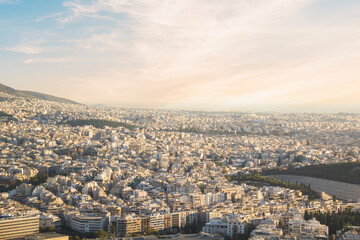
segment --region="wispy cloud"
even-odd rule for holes
[[[63,4],[69,11],[63,15],[63,22],[70,24],[74,21],[80,21],[84,18],[106,18],[115,14],[119,17],[112,27],[106,31],[90,33],[88,37],[74,40],[77,46],[88,51],[109,53],[102,56],[116,63],[127,59],[134,64],[128,66],[126,76],[136,83],[134,89],[128,89],[140,103],[151,101],[155,104],[168,104],[168,106],[184,106],[210,103],[213,107],[259,105],[270,102],[279,104],[297,90],[305,91],[314,85],[318,86],[326,83],[313,78],[328,66],[336,66],[343,63],[343,59],[356,59],[360,57],[353,50],[358,42],[360,30],[345,28],[341,25],[331,25],[324,22],[318,25],[310,25],[302,19],[302,14],[316,0],[257,0],[253,1],[237,0],[218,1],[212,0],[153,1],[145,0],[121,1],[99,1],[68,1]],[[111,81],[121,89],[125,82],[116,80],[125,75],[121,66],[119,70],[113,69],[106,74]],[[348,45],[345,50],[353,56],[344,56],[340,48]],[[293,98],[293,103],[299,102],[299,98]],[[340,81],[339,77],[332,81]]]
[[[48,15],[42,16],[36,19],[35,18],[35,22],[39,22],[43,21],[47,19],[50,19],[55,18],[55,19],[60,17],[62,14],[63,13],[60,12],[56,13]]]
[[[354,95],[353,90],[360,86],[356,77],[360,74],[357,65],[360,61],[360,22],[356,20],[360,11],[360,6],[356,5],[324,11],[323,7],[319,15],[313,4],[319,4],[318,0],[223,0],[91,0],[68,0],[63,3],[63,11],[37,18],[37,22],[55,19],[58,24],[57,28],[51,28],[56,33],[46,44],[22,44],[11,50],[31,54],[42,53],[38,58],[28,58],[24,63],[63,63],[62,67],[70,70],[58,73],[66,79],[73,77],[83,80],[86,90],[81,95],[81,101],[88,102],[150,104],[157,106],[214,108],[221,109],[288,109],[294,106],[298,109],[310,109],[309,103],[319,104],[350,101],[344,95]],[[93,96],[100,90],[105,93],[94,101]],[[360,104],[360,96],[352,98]],[[347,85],[340,87],[345,80]],[[71,66],[65,63],[73,61]]]
[[[69,62],[73,62],[74,60],[67,58],[29,58],[24,61],[25,64],[42,63],[54,63]]]
[[[7,48],[3,48],[3,50],[15,52],[27,54],[37,54],[41,52],[42,50],[40,48],[36,47],[29,46],[23,45],[18,45],[13,47]]]

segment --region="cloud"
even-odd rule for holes
[[[67,58],[29,58],[24,61],[25,64],[40,63],[52,63],[67,62],[71,62],[74,60]]]
[[[84,17],[88,17],[107,20],[112,20],[114,19],[104,14],[100,14],[101,11],[109,11],[113,12],[112,7],[115,6],[119,6],[119,4],[123,4],[125,2],[123,1],[114,1],[110,0],[110,1],[106,0],[108,1],[95,1],[91,2],[71,1],[67,1],[63,4],[70,12],[71,13],[66,16],[61,17],[63,18],[58,18],[58,21],[63,24],[65,24]],[[113,11],[116,12],[118,11]]]
[[[22,45],[18,45],[13,47],[7,48],[3,48],[3,50],[5,50],[15,52],[27,54],[37,54],[43,51],[39,48],[30,46]]]
[[[360,34],[357,26],[343,28],[345,24],[328,24],[324,21],[316,24],[305,22],[303,12],[311,6],[314,0],[256,0],[252,1],[236,0],[219,1],[215,0],[150,1],[146,0],[121,1],[115,0],[99,1],[68,1],[63,4],[69,11],[63,15],[63,22],[70,24],[74,21],[82,21],[84,17],[97,19],[110,17],[116,20],[112,26],[100,32],[89,32],[90,36],[74,40],[78,47],[91,52],[113,63],[111,67],[105,66],[103,72],[109,82],[120,89],[125,86],[123,75],[137,84],[127,85],[127,93],[133,93],[132,98],[139,103],[151,101],[155,104],[166,104],[170,106],[206,105],[206,103],[223,108],[225,105],[233,107],[249,105],[262,105],[272,103],[280,104],[288,98],[292,98],[294,103],[301,102],[300,98],[294,98],[290,95],[300,89],[300,95],[306,95],[306,90],[326,84],[313,76],[331,77],[335,83],[341,81],[341,71],[347,71],[351,69],[341,68],[336,76],[320,74],[324,70],[332,72],[328,66],[336,66],[348,59],[359,59],[359,55],[355,51]],[[128,62],[125,70],[119,63]],[[106,101],[115,101],[110,98]]]
[[[60,17],[62,14],[63,13],[59,12],[57,13],[56,13],[48,15],[43,16],[36,19],[35,22],[39,22],[43,21],[47,19],[56,18]]]
[[[285,109],[295,106],[299,109],[306,109],[311,102],[320,106],[329,98],[329,104],[337,100],[347,102],[346,94],[353,96],[353,91],[358,85],[356,77],[358,73],[356,65],[360,59],[359,53],[360,23],[356,21],[360,9],[356,6],[333,9],[326,15],[326,11],[322,8],[322,16],[314,6],[317,0],[227,0],[221,1],[213,0],[69,0],[63,3],[65,11],[37,18],[37,22],[54,18],[59,24],[58,28],[50,29],[55,33],[45,46],[36,44],[42,48],[28,47],[32,44],[25,44],[12,48],[12,51],[34,54],[46,51],[40,58],[27,58],[24,63],[58,63],[73,62],[69,70],[56,73],[71,78],[82,79],[87,88],[80,98],[93,104],[97,101],[110,104],[119,103],[151,104],[155,106],[183,107],[197,106],[220,109],[241,109],[246,108],[260,110],[278,108]],[[99,91],[106,93],[99,100],[91,98]],[[340,88],[342,82],[347,82],[346,87]],[[360,98],[355,96],[354,101],[360,102]],[[332,96],[331,101],[327,94]]]

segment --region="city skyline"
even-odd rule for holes
[[[36,91],[68,98],[80,103],[196,110],[303,112],[360,112],[359,73],[360,54],[358,50],[360,43],[360,3],[352,0],[341,1],[307,0],[286,1],[280,0],[258,1],[148,1],[144,0],[130,1],[41,1],[0,0],[0,34],[4,36],[0,40],[1,83],[17,89]]]

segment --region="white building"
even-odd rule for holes
[[[299,217],[294,217],[293,219],[289,220],[289,232],[290,236],[295,237],[299,239],[312,239],[316,238],[319,239],[323,239],[321,238],[327,239],[328,235],[328,227],[325,225],[320,224],[320,222],[315,219],[310,219],[312,220],[307,221]]]
[[[205,226],[203,226],[202,231],[203,232],[210,234],[220,233],[228,235],[228,224],[226,220],[225,219],[217,218],[213,218],[208,224],[207,222]]]
[[[154,229],[160,231],[164,229],[165,228],[164,221],[164,215],[160,214],[155,214],[157,215],[151,215],[149,218],[149,227],[150,229]]]
[[[360,226],[345,226],[343,230],[339,231],[337,231],[336,236],[337,234],[336,238],[340,240],[360,240]]]
[[[83,215],[76,215],[71,217],[70,228],[76,231],[77,231],[85,233],[92,232],[96,232],[102,230],[107,230],[107,226],[109,221],[109,217],[107,216],[84,215]]]
[[[62,224],[60,218],[54,215],[50,214],[48,215],[41,215],[39,218],[39,225],[41,229],[49,228],[51,227],[60,228]]]
[[[251,232],[251,240],[258,240],[263,239],[261,240],[279,239],[279,237],[283,235],[283,232],[281,228],[277,228],[277,222],[271,219],[262,219],[259,224],[256,228],[256,229]]]
[[[247,221],[243,217],[235,216],[230,216],[232,217],[220,218],[215,218],[213,219],[202,228],[203,232],[211,234],[220,233],[226,234],[227,236],[232,237],[236,234],[245,234],[248,225]]]

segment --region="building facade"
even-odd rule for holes
[[[9,239],[20,238],[29,235],[39,233],[39,216],[33,216],[31,217],[6,218],[0,219],[0,239]]]

